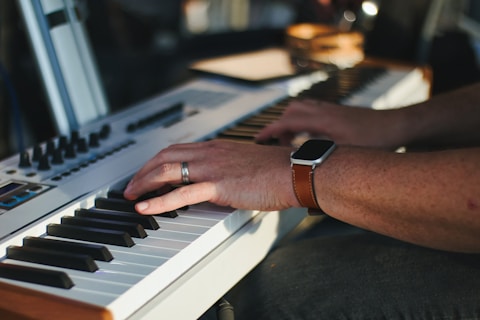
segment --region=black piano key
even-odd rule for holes
[[[272,121],[278,120],[279,116],[277,115],[273,115],[263,112],[262,112],[254,117],[256,117],[258,119],[264,120],[268,122],[269,123],[274,122]]]
[[[159,189],[149,192],[140,196],[136,201],[137,202],[143,201],[149,199],[157,197],[167,193],[173,190],[174,188],[174,187],[169,185],[165,185]]]
[[[23,261],[47,265],[91,272],[98,270],[98,267],[92,258],[88,255],[67,253],[31,247],[17,246],[9,246],[7,249],[7,258],[15,260]]]
[[[136,213],[138,214],[135,209],[135,206],[136,202],[123,199],[117,199],[101,198],[101,197],[95,199],[95,207],[97,208],[110,210],[128,212],[132,213]]]
[[[141,224],[145,229],[156,230],[160,228],[160,227],[156,221],[152,216],[126,212],[114,211],[96,210],[98,209],[79,209],[75,210],[75,216],[79,216],[86,217],[119,221],[135,222]]]
[[[124,191],[122,190],[121,190],[112,189],[108,191],[107,196],[108,198],[119,199],[125,199],[123,195]]]
[[[277,138],[270,138],[266,141],[260,142],[257,143],[264,145],[279,145],[280,143],[279,139]]]
[[[250,118],[252,119],[248,119],[241,123],[244,125],[246,125],[254,127],[262,128],[271,123],[271,122],[268,121],[264,119]]]
[[[279,118],[283,113],[285,109],[285,106],[283,106],[279,104],[280,105],[277,105],[270,107],[262,112],[262,113],[272,115],[276,115],[277,118]]]
[[[247,136],[240,134],[233,134],[221,133],[216,136],[220,139],[223,139],[239,141],[248,142],[252,142],[253,144],[253,137],[251,136]]]
[[[142,225],[134,222],[116,221],[101,219],[84,217],[72,216],[66,216],[61,218],[61,223],[65,224],[91,227],[104,229],[124,231],[128,233],[131,237],[142,238],[148,237]]]
[[[173,211],[170,211],[158,214],[156,216],[164,217],[169,218],[174,218],[178,217],[178,214],[176,210],[171,210]],[[188,208],[184,207],[182,207],[186,209],[185,210]]]
[[[173,189],[172,186],[166,185],[159,189],[149,192],[139,197],[135,202],[137,202],[156,197],[164,194],[169,192]],[[129,201],[125,199],[123,195],[124,191],[122,190],[114,189],[110,189],[107,194],[107,198],[112,199],[120,199],[125,201]]]
[[[231,129],[229,129],[224,131],[219,135],[222,136],[230,136],[247,139],[253,141],[257,132],[250,132],[242,130],[239,130],[235,128]]]
[[[260,123],[253,121],[251,121],[248,119],[238,124],[241,125],[243,127],[248,127],[253,129],[254,130],[258,131],[258,132],[266,126],[266,124],[264,123]]]
[[[112,189],[110,190],[109,190],[107,194],[107,198],[112,199],[119,199],[127,201],[129,201],[130,200],[126,200],[123,195],[124,191],[125,190]],[[171,188],[167,189],[169,190],[165,189],[163,192],[155,191],[150,192],[140,197],[143,199],[146,199],[154,197],[162,194],[167,192],[171,190]],[[134,202],[138,202],[138,199],[137,201]]]
[[[259,130],[258,128],[254,128],[249,126],[244,126],[241,124],[239,124],[225,131],[231,130],[237,132],[250,133],[253,138],[256,134],[258,134]]]
[[[47,249],[56,250],[64,252],[69,252],[81,254],[85,254],[90,256],[96,260],[110,262],[113,258],[111,253],[106,246],[101,245],[86,243],[73,242],[61,240],[41,238],[37,237],[25,237],[23,240],[23,244],[24,246],[40,248]]]
[[[58,224],[49,224],[47,227],[47,234],[49,235],[67,238],[94,242],[99,243],[116,245],[126,247],[131,247],[135,244],[128,233],[121,231],[87,227]]]
[[[254,116],[245,121],[244,123],[251,125],[253,124],[265,126],[270,124],[272,121],[271,119],[267,119],[261,116],[257,115],[255,116]]]
[[[4,263],[0,263],[0,277],[8,279],[43,285],[59,288],[66,289],[70,289],[75,285],[68,275],[64,272],[31,267],[15,265],[11,264]]]

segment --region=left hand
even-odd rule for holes
[[[389,150],[394,150],[403,145],[404,139],[402,127],[402,112],[397,110],[376,110],[368,108],[346,106],[324,101],[307,99],[303,100],[293,99],[289,104],[280,119],[268,125],[259,132],[256,138],[257,142],[264,142],[276,137],[282,145],[290,145],[295,136],[299,133],[305,132],[311,137],[321,137],[333,140],[339,145],[347,145],[371,147]]]
[[[278,147],[239,143],[217,140],[204,142],[172,145],[162,150],[150,160],[137,172],[128,185],[124,193],[126,199],[135,200],[145,193],[160,189],[166,185],[182,184],[181,167],[182,162],[188,163],[190,184],[179,187],[163,195],[137,203],[136,210],[143,214],[154,214],[176,209],[184,206],[207,201],[220,205],[241,209],[274,210],[280,210],[299,205],[293,190],[290,165],[290,147]]]

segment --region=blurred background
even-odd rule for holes
[[[285,45],[285,29],[290,25],[303,22],[320,23],[361,32],[365,36],[364,51],[366,56],[383,58],[415,64],[432,66],[433,74],[433,95],[480,80],[478,58],[480,54],[480,2],[463,0],[379,0],[373,1],[347,0],[163,0],[76,0],[78,13],[86,28],[109,108],[113,113],[187,80],[193,76],[187,66],[195,60],[228,54]],[[27,146],[58,136],[29,40],[28,33],[16,1],[0,1],[0,159],[18,152],[19,147],[14,138],[20,126]]]

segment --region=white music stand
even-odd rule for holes
[[[73,0],[18,0],[19,7],[23,17],[43,81],[58,134],[66,134],[73,130],[77,130],[80,126],[108,113],[108,108],[101,81],[99,77],[94,59],[86,33],[81,15]]]

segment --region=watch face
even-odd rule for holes
[[[323,156],[327,156],[333,149],[335,145],[333,141],[325,140],[308,140],[295,152],[291,156],[292,160],[302,160],[314,162],[316,160],[320,160]]]

